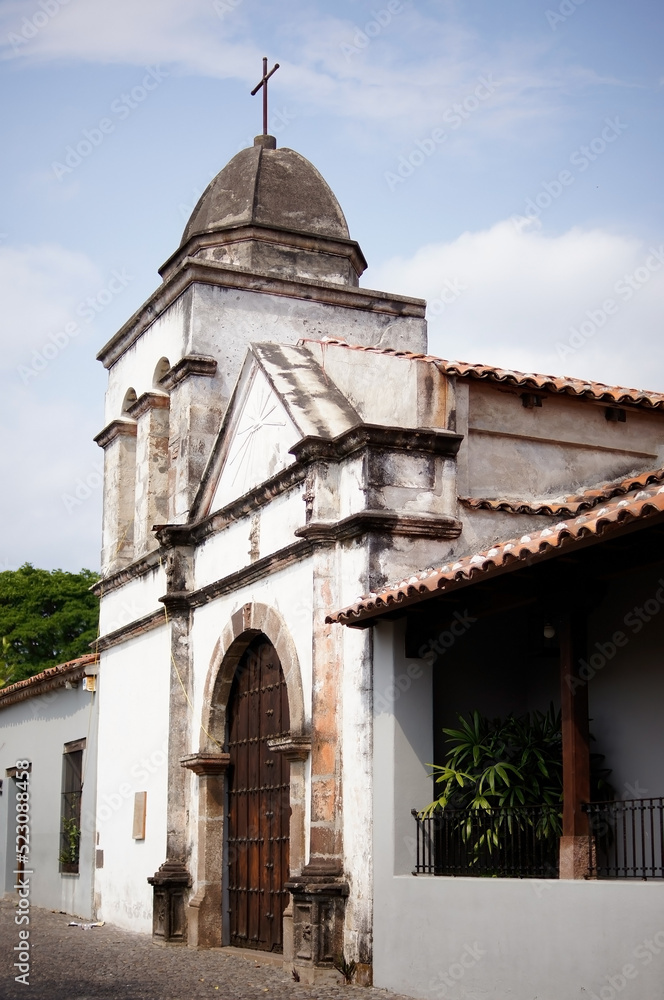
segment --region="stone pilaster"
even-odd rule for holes
[[[335,964],[344,953],[344,919],[345,901],[350,888],[341,876],[342,868],[340,863],[312,860],[304,869],[300,876],[291,878],[286,886],[292,897],[293,945],[293,966],[298,970],[301,980],[307,983],[314,983],[325,979],[325,973],[333,970]]]
[[[130,408],[129,415],[136,420],[137,433],[136,440],[135,520],[134,529],[134,559],[140,558],[159,546],[152,529],[155,524],[167,522],[168,515],[168,451],[169,429],[169,396],[164,393],[150,392],[142,395]]]
[[[134,419],[118,419],[110,423],[94,440],[104,451],[104,493],[101,566],[103,576],[107,576],[129,565],[134,558],[135,477],[137,424]]]
[[[188,924],[188,944],[193,947],[221,947],[223,942],[222,933],[222,903],[225,777],[230,758],[229,753],[201,753],[184,756],[179,764],[198,776],[198,828],[197,832],[198,856],[195,893],[189,901],[187,910]]]
[[[180,763],[191,745],[191,715],[190,702],[192,698],[193,675],[190,636],[191,616],[188,597],[191,587],[193,549],[184,545],[174,545],[166,553],[167,592],[161,600],[165,606],[170,629],[171,645],[171,662],[170,683],[166,861],[149,882],[154,886],[154,906],[153,935],[164,944],[188,943],[186,896],[191,882],[187,828],[189,780]],[[163,873],[177,872],[179,876],[166,878]],[[174,923],[169,916],[171,910],[178,915]],[[158,920],[157,909],[166,916]],[[177,934],[172,934],[172,927],[177,927]],[[157,930],[163,926],[163,934]]]
[[[217,368],[216,359],[207,356],[187,355],[176,364],[159,383],[170,395],[170,433],[168,446],[169,482],[168,486],[169,508],[166,520],[171,523],[182,523],[191,508],[216,436],[218,432],[227,401],[221,399],[212,384]]]

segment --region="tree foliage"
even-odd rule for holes
[[[52,571],[43,570],[26,563],[17,570],[0,572],[0,687],[22,680],[50,667],[90,652],[90,645],[97,637],[99,613],[99,601],[89,588],[99,580],[95,573],[86,569],[73,573],[57,569]]]

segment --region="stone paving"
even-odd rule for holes
[[[342,985],[340,975],[338,985],[306,986],[285,974],[281,966],[218,950],[197,950],[185,948],[163,948],[153,945],[149,936],[131,934],[109,924],[88,930],[67,926],[72,916],[36,908],[30,910],[30,962],[29,986],[14,981],[18,971],[12,967],[16,954],[12,949],[19,943],[18,928],[14,922],[14,900],[8,898],[0,900],[0,999],[28,998],[32,1000],[196,1000],[222,997],[226,1000],[352,1000],[409,1000],[387,991]]]

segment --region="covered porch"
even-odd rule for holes
[[[664,966],[663,794],[664,728],[661,724],[664,681],[664,493],[659,486],[608,502],[604,507],[403,582],[342,611],[346,625],[374,628],[374,974],[376,984],[422,997],[437,996],[557,1000],[561,997],[655,996]],[[430,765],[444,760],[446,730],[477,712],[486,719],[548,711],[561,716],[560,753],[562,795],[557,805],[543,802],[538,814],[518,805],[460,816],[447,809],[423,819],[420,813],[435,797]],[[590,760],[595,751],[603,756],[611,789],[600,799]],[[491,850],[478,851],[485,822],[497,834]],[[550,832],[541,837],[543,813]]]

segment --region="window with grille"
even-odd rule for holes
[[[62,773],[62,792],[59,859],[60,871],[64,873],[77,874],[79,870],[79,859],[81,828],[81,802],[83,783],[83,759],[86,740],[82,739],[64,745]]]

